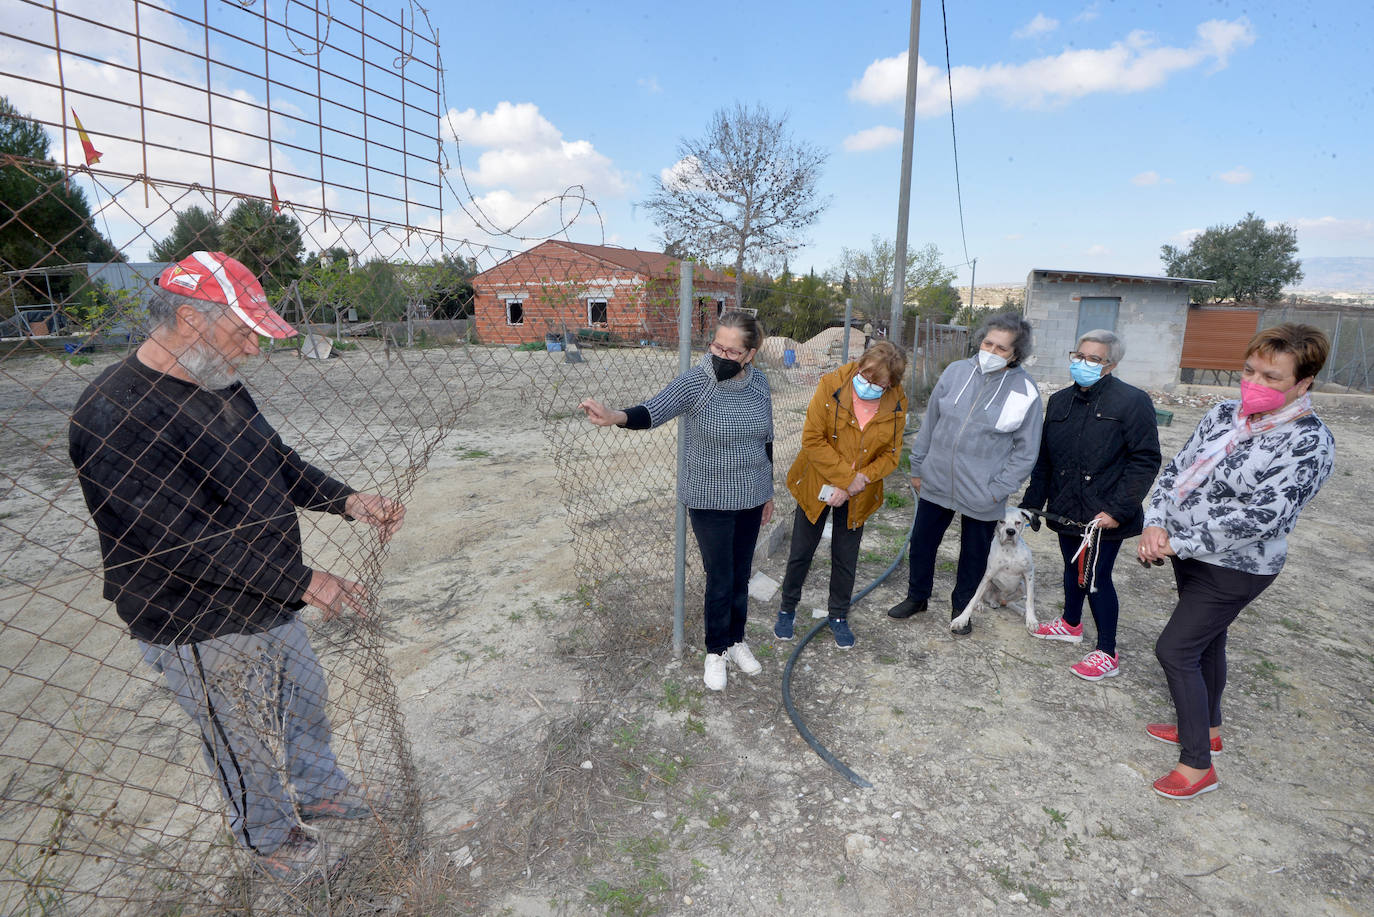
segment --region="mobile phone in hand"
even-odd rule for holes
[[[820,490],[818,499],[822,502],[827,502],[830,498],[838,489],[833,486],[825,483]]]

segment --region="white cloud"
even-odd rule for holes
[[[1299,218],[1289,221],[1292,226],[1297,229],[1302,239],[1347,240],[1364,238],[1374,240],[1374,220],[1353,218],[1340,218],[1331,216],[1312,218]]]
[[[1030,38],[1049,33],[1057,29],[1060,24],[1058,20],[1046,16],[1042,13],[1037,12],[1036,16],[1025,25],[1017,29],[1012,33],[1014,38]]]
[[[1100,244],[1094,244],[1087,249],[1084,254],[1090,257],[1104,257],[1112,254],[1111,249],[1104,245]]]
[[[1011,233],[1004,235],[1004,239],[1008,241],[1016,241],[1024,239],[1024,234],[1020,233]]]
[[[1085,22],[1092,21],[1098,18],[1100,14],[1099,10],[1100,6],[1100,2],[1093,2],[1087,6],[1074,17],[1073,22]]]
[[[903,134],[901,130],[890,126],[880,125],[860,131],[845,138],[843,142],[843,150],[850,152],[864,152],[880,149],[901,142]]]
[[[1134,93],[1156,88],[1176,74],[1207,64],[1213,70],[1225,67],[1233,53],[1255,42],[1255,31],[1245,17],[1230,21],[1212,20],[1197,25],[1195,41],[1187,47],[1158,46],[1150,33],[1137,30],[1105,49],[1075,49],[1018,64],[999,63],[982,66],[957,66],[949,74],[956,100],[963,105],[987,95],[1010,108],[1042,108],[1065,104],[1075,99],[1098,93]],[[905,97],[907,52],[874,61],[847,91],[850,99],[871,104],[901,103]],[[918,115],[929,116],[948,111],[945,92],[923,91],[945,81],[943,71],[918,58]]]
[[[1150,170],[1137,174],[1130,179],[1131,183],[1138,186],[1152,186],[1160,183],[1161,179],[1159,175],[1156,171]]]
[[[1237,166],[1236,168],[1218,174],[1217,178],[1223,182],[1229,184],[1242,184],[1249,183],[1253,178],[1253,173],[1244,166]]]
[[[656,77],[651,76],[649,77],[642,77],[637,80],[637,86],[649,94],[659,94],[663,91]]]
[[[551,197],[574,185],[582,185],[590,196],[626,194],[630,186],[629,179],[587,140],[564,140],[562,132],[541,114],[536,104],[501,101],[493,111],[479,113],[472,109],[449,112],[449,124],[464,149],[485,148],[477,157],[475,170],[465,172],[470,185],[487,189],[505,189],[515,199]],[[464,157],[471,170],[471,155]]]
[[[1200,228],[1188,228],[1175,233],[1171,238],[1175,244],[1183,246],[1189,245],[1193,239],[1202,234],[1204,230]]]

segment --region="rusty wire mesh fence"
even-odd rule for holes
[[[555,463],[591,614],[588,679],[599,697],[667,654],[671,632],[677,425],[638,434],[592,427],[575,407],[584,396],[627,407],[650,397],[677,374],[678,266],[666,257],[547,241],[523,254],[445,234],[445,195],[454,195],[472,234],[487,218],[452,185],[456,171],[443,153],[443,77],[438,45],[418,6],[389,17],[360,3],[208,6],[191,15],[133,0],[117,16],[85,0],[57,6],[9,0],[3,35],[18,52],[3,65],[5,151],[0,154],[0,811],[0,914],[357,913],[390,896],[425,833],[417,782],[385,649],[392,622],[378,600],[387,548],[373,527],[346,519],[335,501],[295,494],[304,566],[362,584],[368,613],[327,617],[308,605],[299,611],[328,692],[308,691],[326,716],[329,751],[361,805],[347,820],[317,810],[319,790],[294,767],[291,683],[246,655],[228,664],[232,685],[204,673],[193,704],[241,706],[190,716],[130,631],[141,601],[228,570],[240,577],[269,520],[232,518],[248,479],[236,461],[269,461],[404,502],[435,450],[473,404],[494,400],[539,419]],[[161,435],[130,442],[88,422],[80,407],[95,385],[107,399],[160,333],[150,312],[162,268],[200,250],[226,250],[260,278],[272,306],[300,332],[238,365],[249,403],[201,377],[174,399],[145,374],[122,416],[142,424],[156,402]],[[792,503],[782,482],[819,376],[840,363],[842,331],[832,328],[804,341],[770,337],[757,358],[773,389],[778,522],[789,527]],[[237,807],[250,795],[230,739],[215,733],[225,719],[238,721],[267,765],[252,793],[284,798],[285,817],[314,847],[318,870],[280,872],[269,862],[277,852],[246,837]],[[703,353],[719,309],[734,305],[731,281],[704,271],[691,292],[694,359]],[[186,431],[199,423],[221,436],[192,470],[201,490],[178,494],[148,456],[189,456]],[[276,558],[257,567],[251,610],[290,619],[301,587],[281,591],[290,565]],[[224,610],[186,600],[147,646],[204,648],[203,620]],[[253,427],[259,414],[285,445],[236,457],[238,437],[204,420],[206,404]],[[690,545],[686,636],[700,644],[700,563]],[[174,552],[167,545],[197,499],[204,514]],[[90,506],[73,461],[92,484],[95,453],[106,470]],[[117,505],[120,533],[97,526],[91,514]],[[862,334],[850,332],[851,360],[862,349]],[[72,450],[72,427],[89,442]]]

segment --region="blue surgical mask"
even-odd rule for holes
[[[1101,379],[1103,369],[1102,365],[1082,360],[1070,360],[1070,374],[1074,382],[1083,387],[1090,387]]]
[[[884,391],[883,387],[877,385],[870,382],[861,374],[856,374],[853,379],[853,386],[856,396],[862,400],[870,401],[880,399]]]

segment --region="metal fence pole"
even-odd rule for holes
[[[686,570],[686,533],[687,513],[685,504],[677,500],[675,516],[675,533],[673,631],[672,655],[674,660],[681,658],[684,644],[685,582]],[[680,261],[680,309],[678,335],[679,373],[685,373],[691,366],[691,349],[690,344],[693,264]],[[677,421],[677,479],[681,479],[685,472],[685,418],[679,417]]]
[[[844,333],[842,345],[842,358],[841,363],[846,365],[849,361],[849,337],[852,318],[852,298],[846,298],[845,302],[844,323]]]

